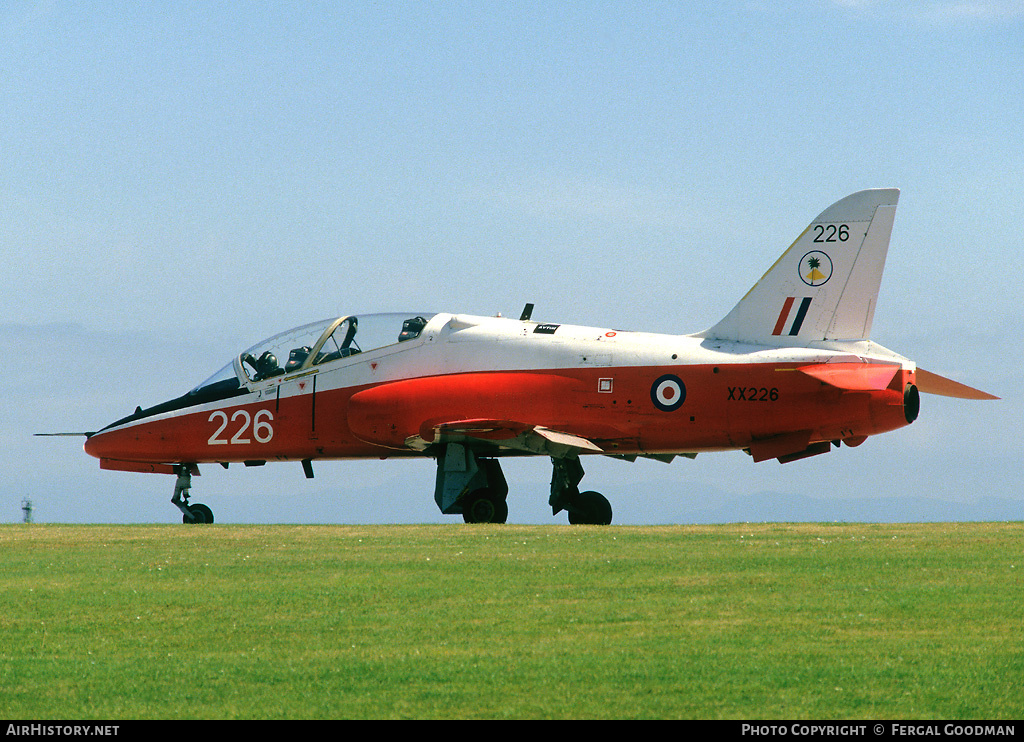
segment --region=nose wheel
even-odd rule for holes
[[[190,512],[183,514],[182,521],[186,524],[212,524],[214,521],[212,510],[206,505],[200,503],[196,503],[187,506]]]
[[[189,493],[191,486],[191,468],[187,465],[176,466],[177,478],[173,495],[171,501],[182,513],[182,523],[187,524],[211,524],[215,521],[212,511],[207,505],[199,503],[189,504]]]

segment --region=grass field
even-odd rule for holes
[[[12,719],[257,718],[551,718],[1018,719],[1024,716],[1024,524],[794,524],[656,527],[493,526],[0,526],[0,717]]]

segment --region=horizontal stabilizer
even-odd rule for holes
[[[955,381],[927,371],[918,367],[916,374],[917,387],[921,392],[954,398],[978,400],[998,400],[998,397]]]
[[[874,391],[886,389],[899,369],[899,366],[867,363],[827,363],[800,367],[798,371],[839,389],[855,391]]]

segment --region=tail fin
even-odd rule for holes
[[[699,336],[704,337],[773,346],[805,346],[819,341],[868,339],[900,191],[896,189],[877,189],[857,192],[835,203],[820,214],[723,320]]]

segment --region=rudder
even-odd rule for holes
[[[824,210],[804,231],[724,319],[698,336],[771,346],[804,346],[823,341],[869,339],[871,327],[899,195],[899,189],[873,189],[851,194]]]

